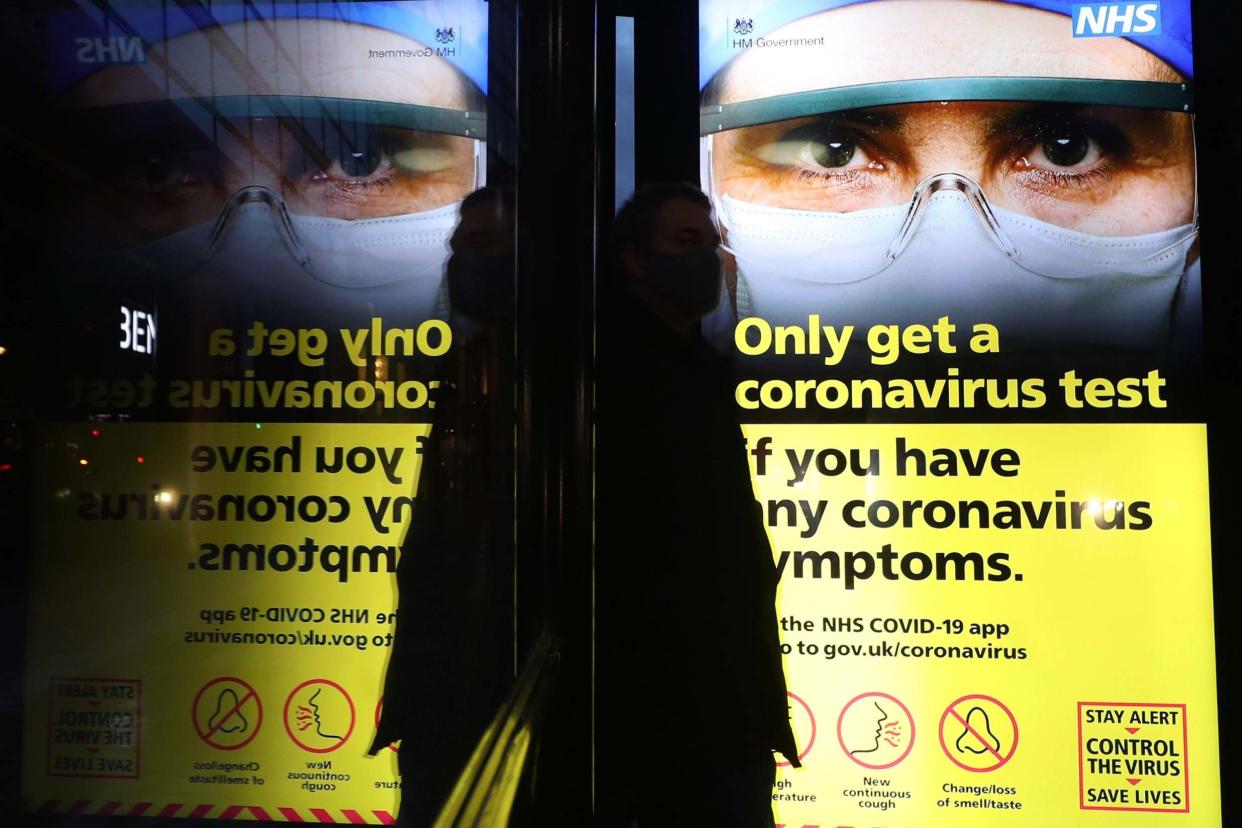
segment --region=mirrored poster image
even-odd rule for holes
[[[500,699],[512,667],[512,410],[512,194],[487,183],[488,5],[480,0],[426,0],[419,2],[185,4],[141,2],[63,4],[33,20],[48,111],[23,127],[46,163],[41,291],[59,352],[45,381],[33,522],[22,793],[31,811],[390,824],[402,793],[413,812],[438,807]]]
[[[1192,43],[1189,2],[1060,2],[1056,0],[703,0],[700,4],[701,174],[724,243],[729,301],[705,326],[737,360],[735,402],[743,414],[753,482],[772,543],[792,723],[803,767],[780,766],[772,795],[777,824],[917,826],[1164,825],[1173,813],[1185,825],[1221,825],[1205,415],[1196,384],[1202,358]]]

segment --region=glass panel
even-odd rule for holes
[[[699,190],[689,185],[643,185],[617,215],[611,279],[600,292],[597,485],[597,728],[599,803],[616,823],[973,825],[1074,823],[1082,811],[1194,813],[1208,825],[1221,824],[1205,399],[1197,387],[1202,368],[1198,188],[1190,4],[924,0],[703,0],[699,5]],[[673,783],[653,786],[649,762],[673,749],[677,767]]]
[[[635,106],[634,45],[634,17],[617,16],[616,21],[615,54],[616,58],[615,107],[616,138],[615,145],[615,180],[614,189],[615,205],[617,210],[633,192],[635,180],[635,156],[634,133]]]
[[[22,381],[6,399],[5,514],[15,501],[31,536],[15,550],[28,565],[22,794],[41,812],[384,823],[401,811],[408,824],[429,826],[512,684],[519,658],[514,615],[515,249],[513,9],[478,1],[188,4],[129,2],[70,5],[23,15],[5,34],[6,46],[38,53],[21,68],[37,100],[4,142],[32,162],[5,196],[6,213],[21,210],[32,232],[2,301],[26,320],[4,344],[5,369]],[[21,487],[6,486],[20,464]]]

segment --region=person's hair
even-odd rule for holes
[[[481,205],[490,204],[502,210],[505,214],[512,216],[515,209],[515,194],[511,188],[488,185],[473,191],[464,197],[459,208],[459,212]]]
[[[622,258],[623,249],[632,246],[642,249],[649,249],[657,215],[662,205],[673,200],[685,200],[697,205],[710,212],[711,206],[709,199],[697,186],[684,182],[668,182],[642,185],[616,214],[612,227],[610,248],[612,264],[611,270],[615,281],[623,283],[628,276]]]

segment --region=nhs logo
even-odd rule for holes
[[[1161,14],[1160,3],[1148,0],[1144,2],[1107,2],[1072,5],[1073,38],[1094,37],[1148,35],[1159,35],[1161,31]]]
[[[96,63],[145,63],[146,59],[144,44],[140,37],[109,36],[111,37],[79,37],[75,39],[76,52],[75,56],[78,62],[87,64]]]

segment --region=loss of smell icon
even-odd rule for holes
[[[976,755],[1001,751],[1000,739],[993,733],[990,720],[986,711],[978,706],[974,706],[969,709],[961,734],[956,738],[955,747],[958,752],[969,752]]]

